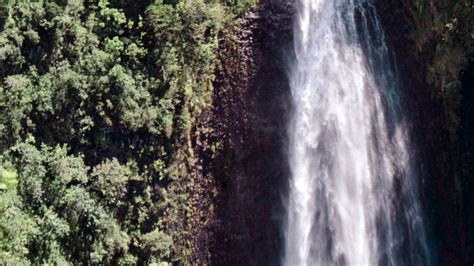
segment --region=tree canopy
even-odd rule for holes
[[[188,261],[193,243],[181,240],[189,233],[186,217],[191,216],[189,204],[190,169],[194,162],[190,145],[191,132],[196,119],[211,103],[212,84],[217,61],[216,54],[220,33],[231,21],[255,3],[251,0],[214,1],[194,0],[171,1],[85,0],[66,0],[24,1],[0,1],[0,171],[0,264],[89,264],[184,263]]]

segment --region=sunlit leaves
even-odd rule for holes
[[[96,166],[93,170],[91,177],[92,184],[91,187],[98,195],[104,198],[108,205],[114,207],[114,208],[122,206],[126,203],[126,197],[128,182],[132,179],[140,179],[135,177],[136,173],[126,165],[122,165],[115,159],[108,160]]]
[[[202,110],[210,105],[219,34],[224,25],[252,1],[188,1],[62,0],[33,1],[17,0],[0,7],[0,154],[5,154],[8,163],[0,166],[0,264],[48,264],[52,265],[81,264],[128,265],[142,263],[186,262],[186,257],[191,253],[175,241],[188,233],[166,228],[166,224],[186,223],[178,219],[179,215],[188,215],[186,188],[192,163],[191,130]]]

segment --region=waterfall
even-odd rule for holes
[[[374,7],[370,1],[358,0],[299,0],[294,31],[295,59],[291,69],[290,83],[294,110],[288,126],[289,146],[289,160],[291,171],[285,230],[285,250],[282,261],[284,265],[426,265],[431,264],[421,206],[417,194],[417,178],[413,150],[403,109],[403,102],[395,65],[386,44],[384,34]]]

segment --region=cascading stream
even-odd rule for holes
[[[394,63],[392,62],[376,12],[370,1],[359,0],[299,0],[295,28],[295,60],[290,78],[294,108],[294,114],[288,128],[289,140],[289,159],[292,175],[290,181],[289,201],[287,205],[287,221],[285,229],[285,252],[282,263],[287,265],[426,265],[430,263],[421,208],[418,201],[416,176],[408,134],[408,128],[402,108],[402,99]]]

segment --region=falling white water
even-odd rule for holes
[[[384,35],[374,8],[369,0],[299,0],[295,28],[295,61],[292,67],[291,80],[294,114],[288,128],[289,136],[289,158],[291,169],[290,189],[285,232],[285,252],[282,264],[289,265],[426,265],[430,263],[421,211],[417,196],[416,179],[406,123],[402,109],[400,90],[394,66],[385,43]]]

